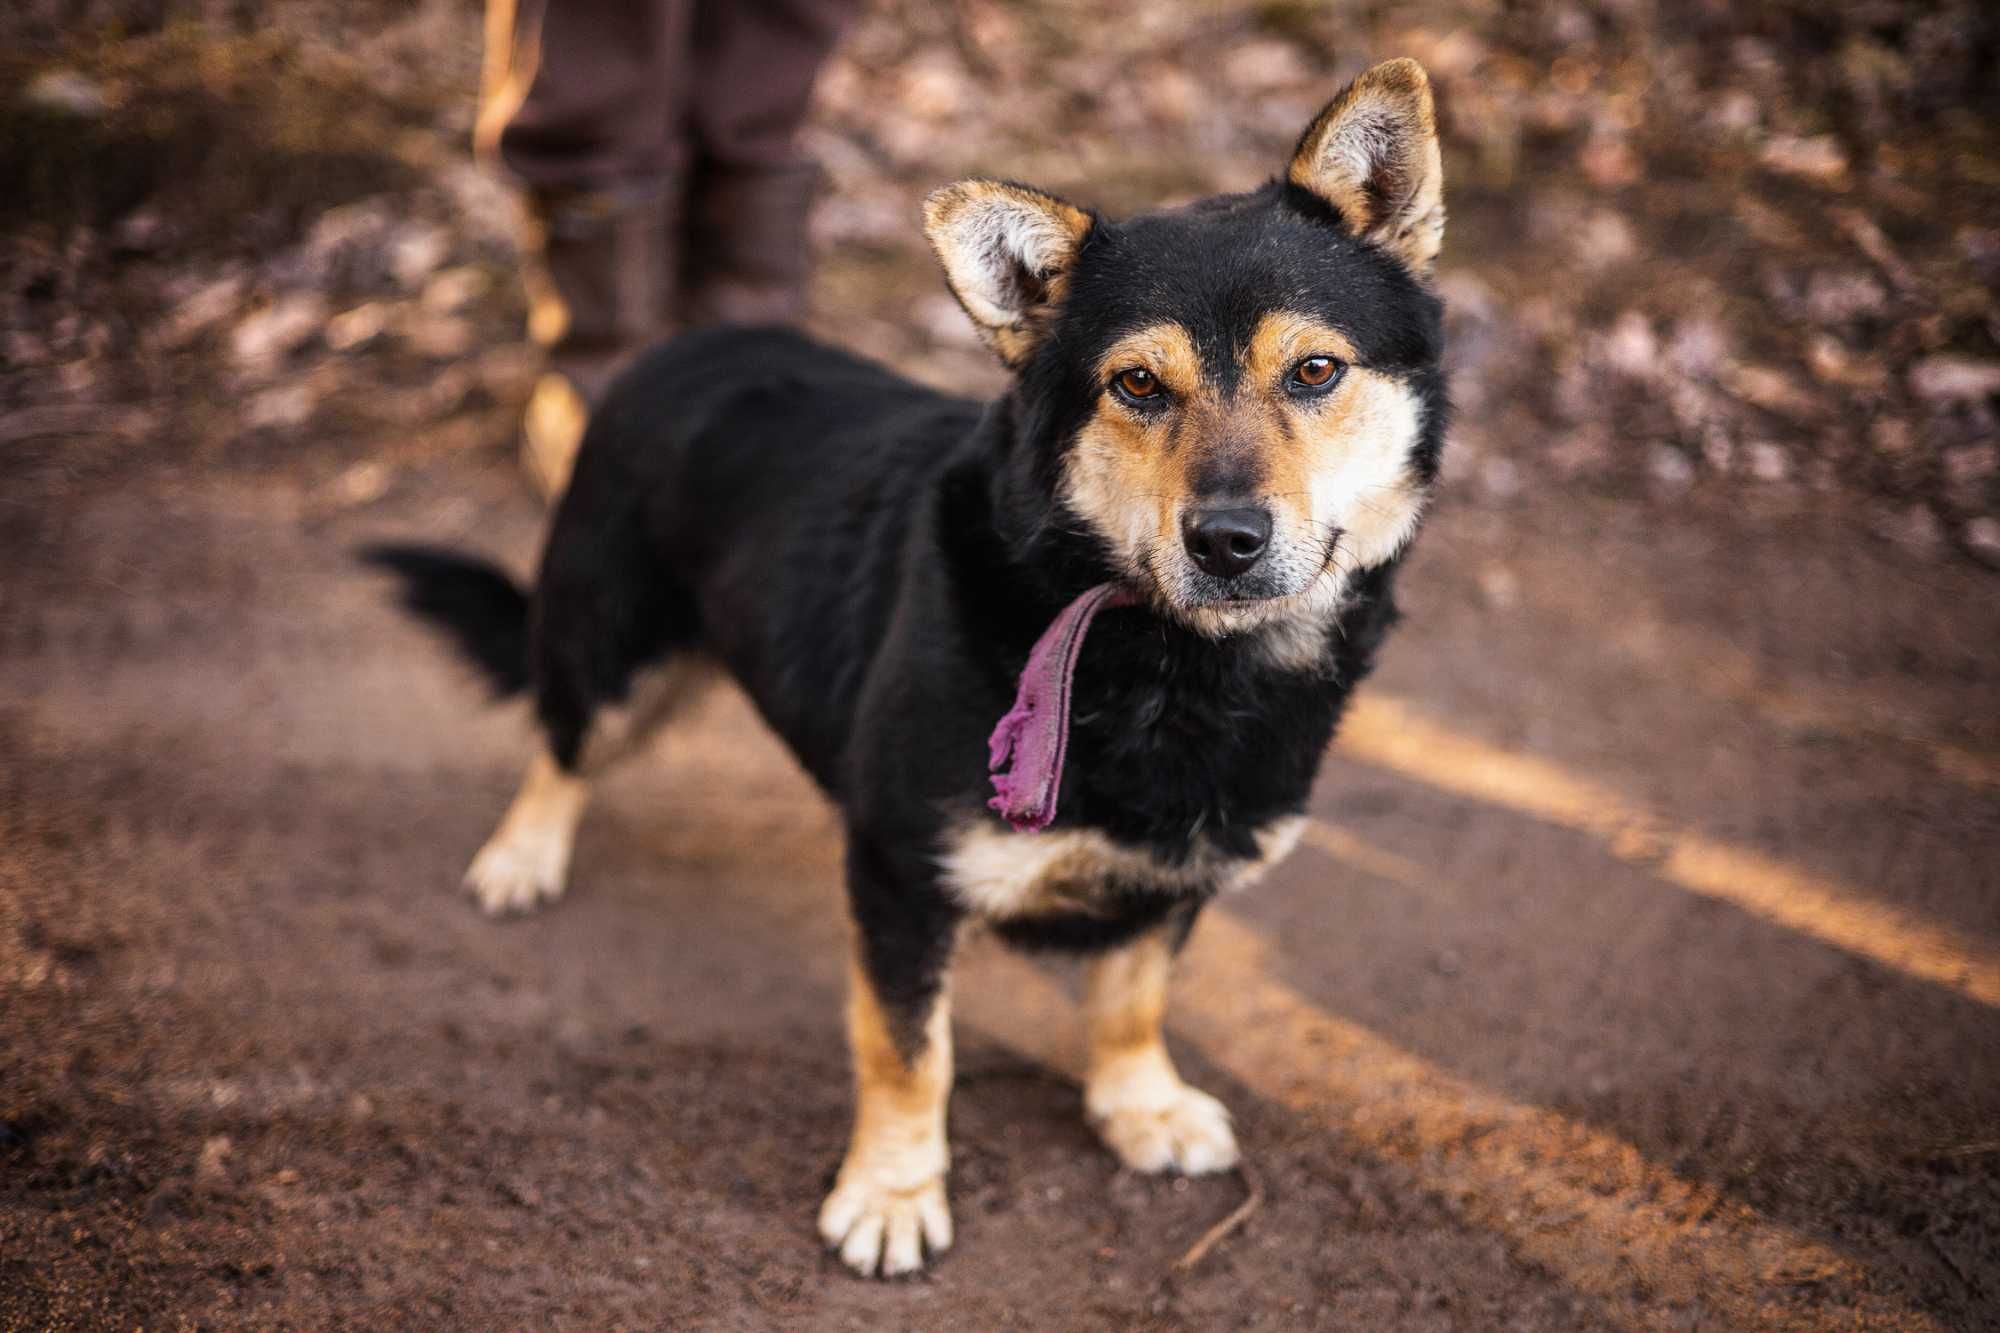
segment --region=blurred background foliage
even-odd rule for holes
[[[1968,558],[2000,567],[2000,85],[1996,11],[1973,0],[1802,0],[1746,5],[1714,0],[1434,0],[1428,3],[1090,3],[876,0],[825,76],[808,144],[831,174],[817,217],[822,330],[938,382],[989,390],[1000,381],[937,280],[916,228],[916,202],[931,185],[970,172],[1024,178],[1112,211],[1254,185],[1278,169],[1297,131],[1340,83],[1379,57],[1416,55],[1439,84],[1452,220],[1439,284],[1450,303],[1459,420],[1449,466],[1460,501],[1504,506],[1529,487],[1568,486],[1665,506],[1712,504],[1843,516],[1919,560]],[[480,12],[470,1],[21,0],[0,21],[0,439],[30,475],[67,485],[104,468],[189,465],[336,470],[365,494],[403,459],[457,448],[506,448],[534,358],[522,341],[508,190],[472,164],[468,144],[480,66]]]

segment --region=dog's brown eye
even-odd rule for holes
[[[1293,372],[1293,379],[1299,384],[1309,388],[1324,387],[1335,379],[1341,364],[1333,358],[1325,356],[1311,356],[1300,362]]]
[[[1156,375],[1143,368],[1132,368],[1121,372],[1114,378],[1114,384],[1128,398],[1141,400],[1154,397],[1161,389]]]

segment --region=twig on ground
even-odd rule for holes
[[[1234,1210],[1206,1231],[1172,1266],[1171,1272],[1177,1274],[1190,1271],[1221,1241],[1244,1226],[1262,1204],[1264,1196],[1261,1185],[1247,1165],[1239,1163],[1236,1172],[1245,1189],[1245,1197]]]

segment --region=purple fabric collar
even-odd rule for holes
[[[1095,615],[1104,608],[1137,604],[1139,599],[1128,587],[1106,582],[1084,593],[1062,610],[1033,646],[1020,678],[1015,705],[997,724],[989,740],[989,770],[996,795],[987,803],[1018,832],[1041,832],[1054,818],[1067,745],[1073,676],[1083,641]]]

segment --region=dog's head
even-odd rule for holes
[[[1219,636],[1299,618],[1324,619],[1356,572],[1394,557],[1413,532],[1435,474],[1443,417],[1440,310],[1428,282],[1445,221],[1432,95],[1421,66],[1405,59],[1375,66],[1342,92],[1306,130],[1282,178],[1259,191],[1113,222],[1021,185],[975,179],[943,188],[926,201],[926,229],[955,294],[991,346],[1019,376],[1033,440],[1056,502],[1100,540],[1126,577],[1146,588],[1161,607],[1198,630]]]

